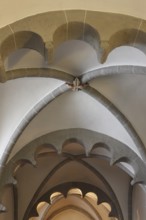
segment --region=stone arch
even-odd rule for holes
[[[96,132],[84,129],[75,129],[61,130],[44,135],[32,141],[28,144],[10,160],[6,167],[2,176],[2,180],[0,186],[1,189],[5,184],[11,184],[13,181],[13,171],[17,167],[13,165],[16,164],[16,165],[22,161],[29,161],[32,165],[36,165],[35,158],[38,147],[46,145],[51,146],[51,150],[53,145],[55,150],[56,148],[56,152],[61,153],[63,153],[63,146],[66,139],[67,137],[67,140],[73,140],[74,137],[75,139],[76,140],[82,140],[82,142],[84,149],[84,154],[85,156],[87,151],[88,153],[87,157],[90,157],[90,151],[92,152],[93,147],[98,144],[103,143],[108,146],[109,149],[111,153],[110,159],[110,163],[114,165],[120,162],[125,162],[130,163],[135,171],[135,175],[133,178],[132,184],[141,182],[142,183],[146,184],[145,171],[145,163],[130,149],[124,144],[115,139],[103,134]],[[91,155],[92,158],[95,155]]]
[[[18,31],[8,36],[1,44],[1,55],[3,62],[7,56],[8,56],[13,52],[19,49],[25,48],[30,49],[36,50],[38,52],[43,56],[45,55],[45,48],[44,43],[42,37],[38,34],[34,32],[30,31]]]
[[[99,203],[97,200],[97,205],[103,204],[105,200],[110,206],[111,208],[111,210],[109,214],[111,216],[117,217],[121,216],[120,217],[119,219],[123,219],[123,218],[120,212],[121,212],[119,203],[118,200],[116,206],[115,204],[109,196],[107,196],[105,192],[97,187],[88,183],[78,182],[66,182],[63,184],[61,184],[54,187],[48,191],[43,195],[42,195],[40,199],[35,202],[32,207],[32,213],[37,215],[37,213],[35,213],[35,210],[38,204],[42,201],[44,201],[50,204],[51,204],[50,197],[53,192],[59,192],[65,199],[66,197],[67,199],[69,190],[76,188],[80,190],[82,194],[83,195],[79,197],[85,198],[84,197],[90,192],[91,192],[95,194],[95,196],[102,198]],[[114,194],[113,198],[115,196]],[[27,215],[30,217],[28,214]],[[24,219],[26,219],[25,217]]]
[[[80,77],[82,84],[88,83],[96,78],[104,76],[115,75],[120,75],[120,74],[124,75],[128,74],[135,75],[133,74],[140,75],[145,75],[146,69],[146,67],[145,66],[129,65],[113,65],[115,66],[101,67],[100,68],[93,70],[89,71],[84,74]]]
[[[99,60],[100,62],[101,52],[102,50],[100,46],[100,38],[99,34],[95,28],[90,25],[86,23],[75,21],[73,21],[66,24],[64,24],[57,28],[53,35],[53,41],[54,49],[55,49],[62,43],[69,40],[79,40],[83,41],[87,43],[96,51],[97,57]]]
[[[73,136],[76,140],[83,140],[84,149],[86,147],[91,151],[97,142],[98,143],[104,143],[109,146],[109,148],[112,153],[111,158],[110,158],[113,162],[113,164],[118,163],[120,157],[120,161],[125,161],[125,157],[127,162],[130,157],[132,162],[133,158],[134,158],[134,163],[139,165],[139,171],[140,172],[136,173],[136,181],[145,181],[142,183],[145,183],[146,181],[144,177],[145,170],[145,166],[143,162],[137,157],[135,153],[130,150],[128,150],[126,146],[118,141],[113,139],[113,138],[107,136],[96,132],[84,129],[70,129],[68,130],[62,130],[50,133],[35,140],[30,143],[17,153],[7,165],[5,169],[4,176],[0,179],[2,180],[1,184],[5,187],[5,184],[15,184],[14,179],[10,176],[13,172],[14,164],[18,164],[17,161],[23,162],[26,157],[31,162],[33,166],[33,162],[36,155],[35,154],[36,150],[39,154],[38,148],[39,146],[43,146],[43,142],[46,146],[48,143],[50,147],[55,146],[56,150],[56,154],[57,154],[57,150],[61,147],[62,149],[64,142],[64,140],[72,140]],[[73,158],[79,163],[86,167],[86,168],[90,170],[96,175],[97,171],[94,167],[89,165],[83,158],[89,158],[90,160],[90,155],[88,156],[87,157],[84,153],[84,157],[79,159],[77,154],[77,158]],[[57,165],[48,175],[48,178],[51,178],[58,169],[59,167],[59,169],[67,163],[71,163],[69,162],[73,159],[67,158]],[[99,158],[96,154],[94,158]],[[62,151],[62,156],[64,157],[65,156]],[[45,179],[42,183],[44,184],[46,181]],[[95,155],[91,155],[92,159]],[[66,154],[67,157],[70,156]],[[134,179],[133,184],[135,180],[135,176]],[[100,159],[104,159],[106,158],[102,158]],[[75,156],[72,157],[76,157],[76,154]],[[142,178],[141,180],[139,179]]]
[[[63,71],[51,68],[21,68],[23,69],[18,69],[10,70],[6,71],[6,74],[7,80],[18,79],[16,78],[31,77],[45,77],[52,78],[56,79],[61,80],[69,84],[71,84],[75,77],[70,74]]]
[[[108,55],[111,51],[117,47],[124,46],[132,46],[137,48],[138,49],[139,49],[146,54],[146,45],[146,33],[140,30],[134,29],[123,29],[125,30],[121,30],[115,33],[110,37],[107,48],[106,48],[102,57],[102,62],[105,62]]]

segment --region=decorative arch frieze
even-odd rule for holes
[[[4,59],[11,53],[17,49],[26,48],[34,49],[43,55],[45,60],[48,60],[48,64],[53,61],[54,51],[60,44],[67,40],[82,40],[88,43],[95,49],[98,58],[101,63],[103,63],[111,50],[112,50],[116,47],[123,45],[130,45],[137,48],[141,50],[145,53],[145,37],[146,31],[145,26],[145,22],[140,19],[124,15],[110,13],[79,10],[69,10],[67,11],[61,11],[49,12],[36,15],[23,19],[0,29],[0,59],[1,61],[0,66],[1,70],[0,75],[1,82],[4,82],[8,80],[6,76],[7,72],[4,67]]]
[[[15,181],[13,178],[13,173],[16,168],[21,162],[28,161],[33,165],[36,165],[35,157],[36,153],[34,152],[39,152],[39,148],[45,147],[46,148],[51,146],[59,154],[63,154],[63,151],[65,143],[74,143],[74,139],[75,141],[80,144],[84,147],[84,153],[86,157],[90,157],[90,154],[93,154],[91,149],[97,147],[99,142],[99,147],[108,148],[111,154],[110,162],[112,166],[120,162],[125,162],[130,164],[133,168],[135,172],[135,176],[132,176],[133,180],[132,179],[132,184],[141,183],[146,184],[145,171],[146,165],[138,155],[127,146],[119,141],[113,138],[103,134],[96,132],[84,129],[68,129],[66,130],[61,130],[44,135],[31,142],[24,147],[10,160],[5,169],[1,178],[1,184],[0,182],[1,190],[4,185],[15,183]],[[101,143],[105,143],[102,146]]]

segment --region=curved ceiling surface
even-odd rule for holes
[[[19,219],[28,219],[28,217],[37,216],[36,208],[41,198],[45,198],[49,190],[53,190],[55,185],[62,183],[63,189],[71,180],[71,185],[92,183],[105,191],[114,202],[108,203],[115,206],[115,216],[120,220],[132,219],[132,208],[136,206],[137,213],[133,215],[139,215],[141,202],[137,201],[133,195],[133,190],[136,184],[145,191],[146,179],[145,175],[146,143],[145,131],[146,127],[146,120],[145,116],[146,108],[145,96],[146,90],[146,22],[145,8],[146,2],[134,0],[128,1],[124,0],[119,2],[113,0],[109,1],[93,0],[91,4],[89,0],[71,1],[62,0],[56,1],[39,1],[27,0],[22,2],[20,10],[16,10],[20,4],[17,0],[10,2],[6,0],[0,6],[0,41],[1,45],[0,58],[0,99],[1,103],[0,112],[0,144],[1,148],[0,155],[0,169],[1,173],[0,190],[0,199],[1,197],[0,212],[4,211],[8,203],[8,212],[2,214],[2,219]],[[13,186],[7,191],[2,188],[9,185]],[[11,196],[13,201],[9,200]]]
[[[111,112],[98,102],[88,95],[81,91],[79,92],[68,92],[62,95],[55,100],[51,103],[41,112],[35,118],[29,125],[21,136],[14,149],[12,154],[16,153],[19,150],[25,145],[35,139],[47,133],[52,132],[57,130],[73,128],[83,128],[99,132],[105,134],[114,138],[124,143],[136,152],[139,153],[134,143],[121,124]]]
[[[144,101],[145,85],[146,76],[145,75],[146,62],[145,47],[145,21],[141,22],[139,19],[117,14],[80,11],[68,11],[48,12],[44,14],[26,18],[0,30],[2,36],[1,41],[1,57],[2,61],[1,70],[1,81],[6,83],[0,84],[2,108],[0,109],[2,118],[1,125],[1,144],[4,152],[6,146],[13,145],[14,139],[18,139],[18,132],[22,132],[26,125],[30,122],[30,118],[34,116],[48,104],[49,112],[42,111],[40,115],[44,114],[51,123],[47,127],[43,124],[39,122],[39,126],[33,125],[34,138],[49,132],[64,128],[85,128],[100,132],[113,137],[126,144],[139,154],[139,144],[141,149],[143,148],[142,143],[146,143],[144,132],[145,128],[145,112],[146,106]],[[69,90],[72,90],[71,95],[63,94],[60,99],[55,97]],[[111,29],[101,27],[107,23],[112,24]],[[25,79],[18,79],[5,82],[6,80],[18,78],[25,77]],[[41,23],[46,25],[46,18],[49,26],[41,27]],[[50,23],[55,15],[54,24]],[[28,125],[26,133],[30,134]],[[54,54],[50,63],[49,57]],[[29,78],[26,76],[33,76],[38,78]],[[58,102],[54,108],[50,107]],[[26,136],[24,139],[32,140]],[[46,78],[40,79],[39,76]],[[8,113],[11,108],[11,114]],[[112,25],[115,20],[116,24]],[[47,27],[51,28],[46,31]],[[82,90],[83,94],[78,91]],[[20,145],[26,144],[27,141]],[[72,94],[75,90],[76,94]],[[135,106],[135,98],[137,101]],[[76,113],[74,110],[75,105]]]
[[[143,0],[137,1],[139,0],[131,0],[127,1],[125,0],[121,1],[113,0],[109,1],[107,0],[103,2],[102,0],[92,0],[92,2],[88,0],[76,0],[72,1],[64,0],[53,1],[49,0],[44,0],[42,5],[42,1],[38,0],[37,3],[33,0],[28,0],[21,2],[21,9],[19,6],[20,3],[19,0],[15,0],[11,1],[7,0],[5,1],[1,1],[0,13],[1,17],[0,22],[0,27],[2,27],[9,24],[21,19],[35,14],[42,13],[48,11],[62,10],[73,9],[81,9],[90,10],[101,11],[117,13],[130,15],[145,19],[146,19],[145,9],[146,7],[146,2]],[[19,10],[16,9],[19,7]]]

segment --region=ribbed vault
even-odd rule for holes
[[[2,108],[0,110],[1,120],[0,127],[1,131],[0,138],[1,149],[0,172],[0,179],[1,219],[25,220],[32,219],[41,219],[43,211],[45,213],[42,219],[57,219],[59,215],[67,215],[68,210],[72,210],[73,216],[79,215],[89,219],[95,219],[95,213],[98,219],[113,219],[126,220],[139,215],[141,208],[133,195],[139,192],[145,192],[146,176],[145,178],[146,140],[144,132],[146,125],[145,121],[146,63],[146,21],[134,17],[118,14],[84,10],[67,10],[65,11],[55,11],[34,15],[15,22],[0,29],[0,95]],[[97,203],[93,205],[88,197],[88,193],[94,193],[94,197],[98,197]],[[51,203],[52,193],[60,192],[56,203]],[[76,188],[81,192],[81,196],[68,193]],[[94,213],[81,207],[88,206],[90,201]],[[106,210],[103,203],[107,203],[111,210]],[[45,203],[40,212],[38,206],[43,202]],[[137,207],[137,213],[134,212],[133,207]],[[77,206],[75,202],[83,204]],[[60,202],[66,205],[60,206]]]

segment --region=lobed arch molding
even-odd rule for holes
[[[146,37],[145,21],[141,21],[140,19],[124,15],[115,14],[102,12],[95,12],[80,10],[70,10],[66,11],[61,11],[49,12],[32,16],[18,21],[14,23],[0,29],[0,66],[1,70],[0,77],[0,81],[4,82],[8,79],[6,71],[4,65],[4,61],[10,54],[18,49],[27,48],[35,50],[41,54],[49,65],[52,63],[55,49],[64,42],[68,40],[82,40],[90,44],[96,52],[98,61],[99,60],[100,63],[104,63],[109,53],[115,48],[120,46],[129,45],[135,47],[139,49],[144,53],[146,53],[145,44],[146,44],[145,35]],[[110,29],[107,27],[110,26]]]
[[[56,131],[42,136],[34,140],[22,148],[8,163],[5,168],[1,178],[0,189],[2,189],[5,185],[10,184],[15,184],[15,179],[13,178],[13,174],[24,162],[29,163],[33,165],[37,165],[36,156],[38,154],[43,150],[41,149],[47,149],[48,152],[55,152],[59,154],[63,154],[66,155],[70,154],[70,150],[65,147],[70,143],[78,143],[81,149],[79,152],[83,152],[81,155],[83,155],[86,157],[95,157],[99,154],[94,150],[100,148],[106,149],[109,153],[108,155],[103,152],[103,157],[109,158],[111,166],[122,162],[127,163],[133,167],[134,173],[130,175],[133,179],[131,183],[132,185],[138,183],[146,184],[145,171],[145,164],[137,154],[130,149],[124,144],[117,140],[109,136],[96,132],[84,129],[75,128],[77,129],[68,129]],[[78,150],[73,157],[75,157],[79,155]]]

